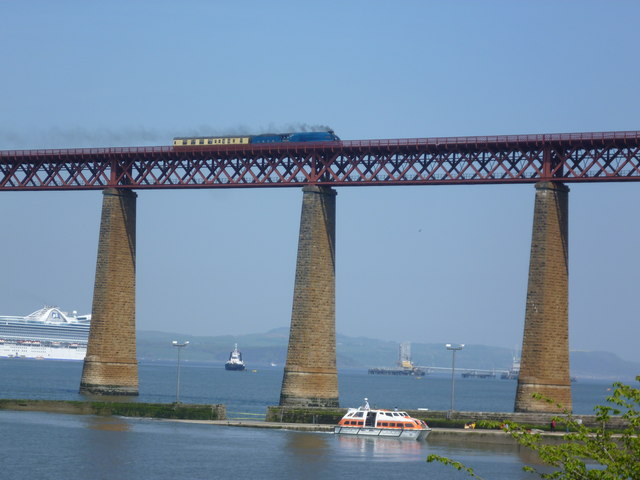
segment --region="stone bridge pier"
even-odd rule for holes
[[[136,193],[128,189],[109,188],[103,191],[103,200],[98,249],[91,322],[87,352],[84,363],[79,392],[100,395],[138,395],[138,372],[136,354],[135,308],[136,213]]]
[[[568,198],[569,188],[558,182],[540,182],[535,185],[536,191],[524,329],[520,371],[515,402],[515,412],[558,412],[557,402],[570,411],[572,407],[569,360],[568,319]],[[550,403],[532,398],[533,393],[538,393],[555,402]]]
[[[335,226],[336,192],[329,187],[315,186],[304,186],[303,197],[290,331],[288,350],[281,391],[280,406],[335,407],[339,405],[338,383],[336,361],[335,316]]]

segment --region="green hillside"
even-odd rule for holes
[[[187,341],[191,343],[182,354],[184,361],[217,363],[221,365],[227,360],[230,352],[237,342],[248,368],[257,368],[274,363],[282,367],[286,359],[289,329],[284,327],[263,333],[234,336],[194,336],[152,331],[137,331],[138,358],[142,361],[174,361],[177,355],[175,348],[171,344],[172,340]],[[338,368],[394,367],[398,361],[399,343],[360,337],[349,337],[338,334],[336,340]],[[640,363],[623,361],[613,353],[603,352],[571,352],[571,374],[578,377],[607,379],[632,378],[640,372]],[[514,352],[508,349],[481,345],[466,345],[464,349],[456,354],[456,369],[508,370],[512,364]],[[441,344],[431,344],[411,343],[412,361],[417,365],[450,368],[453,355]]]

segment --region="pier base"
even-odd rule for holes
[[[80,392],[98,395],[138,395],[138,372],[136,354],[135,309],[136,207],[136,193],[130,190],[120,189],[108,189],[103,192],[103,201],[91,321],[87,352],[84,363],[80,387]]]
[[[555,182],[541,182],[536,185],[536,193],[523,341],[521,363],[515,402],[515,412],[557,412],[563,409],[572,410],[569,361],[568,314],[568,186]],[[532,398],[534,392],[550,399],[554,403]],[[561,409],[555,404],[562,404]]]
[[[339,403],[336,357],[335,322],[335,216],[336,192],[329,187],[305,186],[303,190],[303,198],[291,324],[287,358],[284,373],[280,399],[280,406],[338,407]]]

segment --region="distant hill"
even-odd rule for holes
[[[137,331],[138,358],[142,361],[171,361],[176,359],[176,351],[171,345],[171,340],[190,341],[188,350],[182,352],[184,361],[225,363],[236,342],[249,368],[266,366],[272,363],[283,366],[285,362],[288,343],[289,328],[283,327],[262,333],[234,336],[195,336],[153,331]],[[350,337],[338,334],[336,340],[338,368],[394,367],[398,359],[399,343],[360,337]],[[640,363],[624,361],[611,352],[571,352],[571,374],[577,377],[612,380],[633,378],[640,373]],[[467,345],[456,357],[456,368],[491,370],[508,370],[512,364],[514,351],[505,348],[476,345]],[[431,344],[411,343],[412,361],[419,366],[451,367],[452,355],[442,344]]]

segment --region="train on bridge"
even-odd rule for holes
[[[304,132],[298,132],[275,134],[270,133],[266,134],[243,136],[221,136],[199,137],[175,137],[173,140],[173,147],[208,145],[235,145],[250,144],[283,143],[338,141],[341,139],[331,130],[326,131]]]

